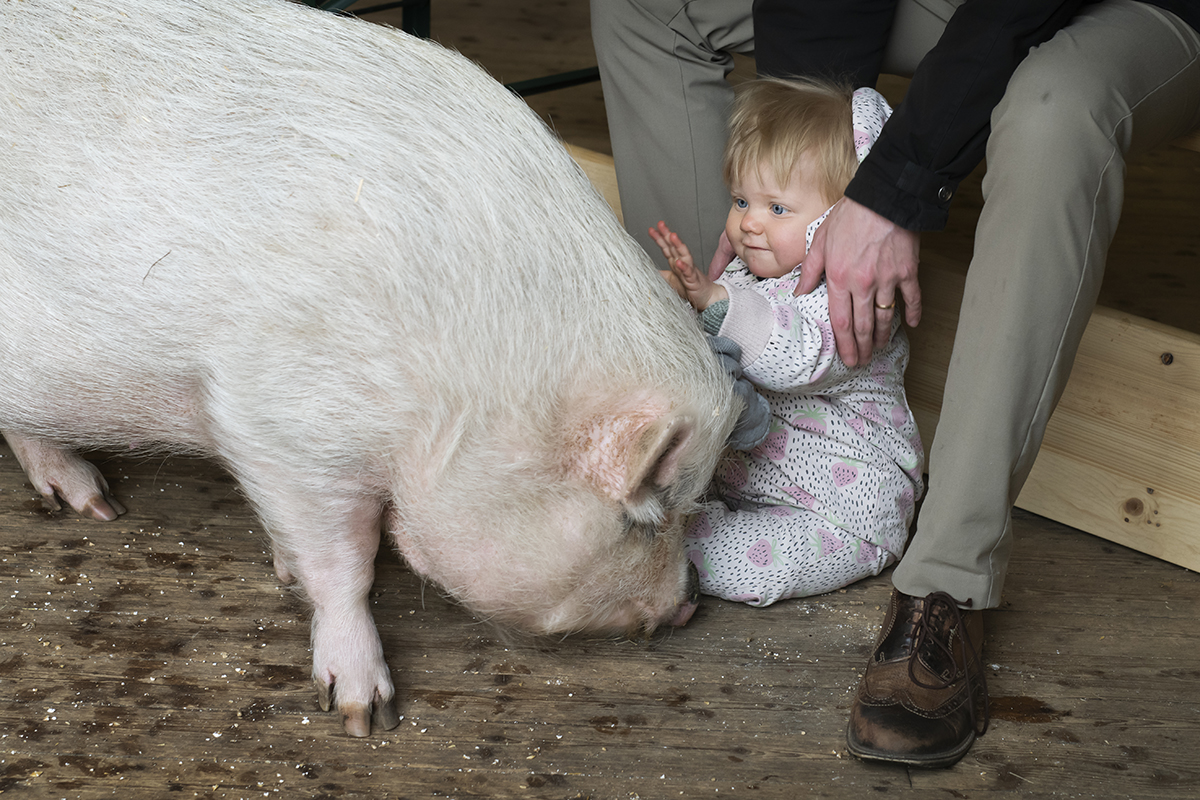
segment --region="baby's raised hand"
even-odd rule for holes
[[[692,255],[687,247],[676,234],[669,229],[664,222],[660,221],[657,226],[649,229],[649,234],[662,251],[668,262],[672,275],[666,279],[678,293],[697,310],[704,310],[709,304],[728,297],[725,288],[709,280],[707,275],[696,269]]]

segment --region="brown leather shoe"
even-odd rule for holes
[[[851,710],[847,741],[850,752],[861,759],[900,763],[922,767],[947,767],[957,762],[988,727],[987,687],[980,655],[983,635],[982,611],[961,611],[958,602],[941,591],[919,599],[894,590],[877,646],[861,682]]]

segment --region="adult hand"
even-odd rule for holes
[[[900,227],[859,203],[844,197],[840,200],[817,230],[811,247],[805,259],[795,295],[805,294],[815,289],[823,274],[828,286],[830,318],[839,355],[849,367],[867,363],[874,349],[884,346],[889,338],[898,291],[903,298],[906,323],[915,327],[921,318],[921,298],[917,275],[919,234]]]

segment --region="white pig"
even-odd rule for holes
[[[272,535],[277,574],[299,586],[312,605],[313,675],[323,709],[335,702],[349,734],[397,724],[390,675],[367,603],[382,526],[411,567],[485,619],[537,633],[642,629],[685,621],[692,611],[680,519],[705,487],[739,408],[696,323],[540,120],[484,72],[456,53],[396,31],[277,0],[23,0],[0,9],[0,427],[45,502],[109,521],[124,511],[96,469],[73,451],[90,448],[200,453],[220,459],[235,476]]]

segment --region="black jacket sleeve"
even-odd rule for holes
[[[909,230],[938,230],[945,227],[949,206],[960,181],[982,160],[990,127],[990,114],[1001,98],[1011,75],[1032,47],[1047,40],[1068,23],[1086,0],[966,0],[953,15],[937,45],[922,59],[906,95],[848,187],[845,195]],[[780,0],[755,5],[755,31],[779,25],[770,15],[771,7],[785,4]],[[772,63],[758,65],[761,74],[806,74],[780,63],[785,57],[781,55]],[[845,25],[847,16],[829,15],[823,25]],[[862,32],[873,40],[879,36],[878,28]],[[821,32],[809,27],[809,38],[821,39]]]
[[[1032,47],[1047,40],[1070,21],[1083,1],[1049,2],[1045,0],[969,0],[953,14],[940,41],[920,63],[906,95],[846,191],[846,195],[909,230],[939,230],[946,225],[949,205],[960,181],[982,160],[990,130],[990,115],[1004,93],[1008,80]]]

